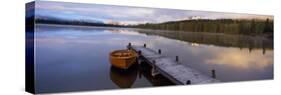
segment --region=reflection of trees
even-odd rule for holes
[[[254,49],[258,49],[262,48],[267,49],[273,49],[273,40],[265,38],[259,37],[248,36],[238,35],[227,35],[223,34],[205,33],[199,33],[189,32],[185,32],[171,31],[173,32],[168,31],[164,31],[144,30],[141,29],[137,31],[148,35],[157,35],[173,39],[184,41],[188,42],[193,43],[203,44],[221,46],[226,47],[230,47],[249,48],[250,50]]]

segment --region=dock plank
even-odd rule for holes
[[[147,63],[151,65],[154,65],[161,74],[169,79],[176,84],[180,84],[182,85],[186,84],[188,80],[189,80],[191,84],[198,84],[215,83],[220,82],[220,81],[209,76],[205,75],[198,71],[190,67],[186,66],[181,63],[176,62],[176,60],[173,60],[173,59],[166,56],[160,54],[154,50],[141,46],[137,46],[133,45],[129,47],[137,52],[137,51],[141,51],[141,53],[140,57]],[[155,63],[152,62],[154,61]]]

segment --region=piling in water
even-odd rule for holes
[[[216,78],[216,75],[215,70],[211,70],[212,74],[212,78]]]
[[[187,80],[186,84],[191,84],[191,81],[189,80]]]
[[[176,56],[176,62],[180,61],[179,60],[178,56]]]
[[[161,54],[161,49],[158,49],[158,53]]]

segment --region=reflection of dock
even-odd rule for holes
[[[150,65],[145,63],[140,63],[138,67],[139,67],[139,78],[141,78],[141,76],[142,76],[148,80],[153,86],[161,86],[176,85],[170,81],[170,80],[163,76],[162,75],[154,76],[151,75],[151,67]]]
[[[138,79],[144,78],[152,84],[150,85],[157,86],[162,86],[175,85],[172,82],[163,76],[159,75],[160,76],[154,76],[156,77],[151,76],[151,71],[150,73],[151,66],[148,66],[150,65],[143,63],[145,64],[136,64],[132,65],[129,69],[125,70],[121,69],[111,66],[110,71],[110,78],[114,84],[121,88],[131,88],[135,81]]]
[[[193,69],[182,64],[178,62],[178,57],[174,60],[168,57],[161,55],[161,50],[157,50],[159,51],[157,52],[149,48],[146,48],[146,45],[142,46],[134,46],[129,43],[128,48],[133,50],[139,53],[139,60],[145,61],[145,62],[149,64],[153,67],[152,74],[153,75],[157,74],[158,72],[173,82],[173,83],[181,85],[188,84],[196,84],[213,83],[218,82],[220,81],[209,76],[204,75],[196,70]],[[215,76],[214,71],[212,71],[213,75],[214,76]]]

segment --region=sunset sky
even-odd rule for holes
[[[72,20],[79,20],[96,21],[103,22],[107,23],[116,22],[124,24],[128,24],[151,23],[156,23],[170,21],[180,20],[184,20],[198,17],[202,19],[212,19],[231,18],[235,19],[239,18],[244,19],[264,19],[268,18],[273,19],[273,16],[263,15],[242,14],[211,12],[202,11],[180,10],[170,9],[148,8],[137,7],[115,6],[107,5],[93,4],[71,3],[56,2],[44,1],[36,1],[36,10],[35,14],[38,16],[56,17],[57,18]]]

